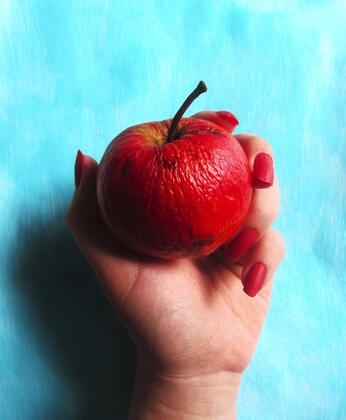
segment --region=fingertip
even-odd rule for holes
[[[252,178],[254,188],[267,188],[273,186],[274,176],[274,170],[273,159],[271,155],[267,153],[261,152],[255,156],[253,165]]]
[[[70,227],[76,225],[100,220],[97,202],[96,185],[98,164],[91,156],[85,155],[78,149],[75,165],[75,182],[76,188],[74,194],[73,199],[67,214],[67,220]]]
[[[248,157],[252,167],[255,158],[257,154],[262,152],[268,154],[273,158],[274,156],[272,147],[270,143],[265,139],[259,136],[253,134],[247,133],[239,133],[234,135],[234,136],[242,146]]]
[[[221,127],[231,133],[233,132],[235,128],[239,123],[235,115],[228,111],[201,111],[191,116],[191,118],[196,118],[204,120],[209,121]]]
[[[267,284],[271,283],[275,272],[283,259],[285,249],[283,240],[280,234],[273,229],[269,229],[259,240],[246,256],[246,260],[244,263],[241,279],[244,286],[244,292],[252,297],[256,296]]]
[[[254,263],[242,281],[244,286],[243,290],[247,295],[251,297],[255,297],[262,287],[264,283],[267,272],[267,267],[263,262],[259,261]]]
[[[83,168],[84,156],[82,152],[78,149],[76,157],[74,170],[75,180],[75,188],[77,189],[80,183],[81,178],[82,176]]]
[[[228,111],[217,111],[216,114],[218,115],[219,119],[219,124],[221,125],[227,130],[231,133],[233,132],[236,127],[239,123],[238,119],[236,118],[234,114]]]
[[[97,170],[98,166],[98,164],[91,156],[83,154],[80,149],[78,149],[75,161],[74,171],[75,181],[75,188],[78,189],[80,185],[83,178],[85,178],[86,173],[88,174],[92,173],[95,174]]]
[[[269,142],[261,137],[246,133],[241,133],[234,136],[238,141],[247,155],[252,173],[252,181],[253,187],[259,189],[268,188],[272,186],[274,181],[274,174],[273,151]]]

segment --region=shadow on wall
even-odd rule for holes
[[[30,332],[36,338],[32,345],[37,345],[37,351],[48,360],[50,370],[65,382],[76,397],[70,412],[66,409],[70,403],[62,401],[63,395],[56,395],[56,406],[51,408],[42,418],[61,420],[72,419],[82,420],[89,419],[126,419],[135,373],[135,347],[127,332],[111,309],[93,272],[79,250],[65,222],[66,204],[55,219],[40,221],[38,215],[27,221],[25,226],[19,226],[21,241],[14,251],[17,258],[13,267],[12,283],[20,300],[20,307],[23,311],[23,317],[26,321]]]

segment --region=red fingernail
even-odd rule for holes
[[[235,128],[239,123],[236,117],[231,113],[227,111],[218,111],[217,113],[219,116],[222,122],[222,126],[232,133],[233,132]]]
[[[75,187],[78,188],[81,179],[83,168],[83,164],[84,156],[80,150],[78,150],[75,163]]]
[[[266,266],[261,262],[256,262],[251,268],[245,277],[243,281],[244,286],[243,290],[248,296],[253,297],[258,293],[262,286],[264,282],[266,276],[267,270]]]
[[[250,228],[244,228],[230,243],[225,246],[224,253],[225,257],[231,262],[235,262],[249,250],[251,246],[255,243],[259,235],[256,229]]]
[[[274,176],[273,159],[269,154],[265,153],[259,153],[256,157],[254,162],[253,169],[253,186],[257,188],[265,188],[270,186],[273,184]]]

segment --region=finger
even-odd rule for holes
[[[226,243],[224,247],[225,257],[231,262],[238,261],[255,243],[261,236],[271,225],[277,216],[279,209],[280,195],[278,182],[274,174],[272,159],[273,154],[271,146],[265,139],[249,134],[239,134],[235,136],[243,148],[248,158],[253,174],[253,185],[258,188],[254,188],[250,210],[246,220],[244,221],[242,229],[232,240]],[[270,184],[272,187],[268,188]]]
[[[136,264],[140,261],[152,261],[157,259],[140,254],[124,246],[113,234],[103,221],[98,207],[97,200],[96,186],[98,165],[96,161],[91,157],[83,154],[79,151],[77,155],[75,166],[75,171],[76,189],[69,209],[66,216],[68,224],[79,246],[97,273],[106,274],[110,268],[110,262],[115,263],[120,262],[132,262]]]
[[[115,308],[119,305],[133,283],[133,279],[128,273],[136,273],[136,270],[132,267],[136,267],[140,258],[120,243],[113,235],[103,222],[98,209],[96,189],[96,185],[98,165],[96,161],[91,157],[78,152],[75,165],[75,174],[76,188],[71,205],[67,214],[67,221],[76,241],[85,257],[93,268],[106,294]]]
[[[227,111],[201,111],[191,116],[191,118],[196,118],[205,120],[210,121],[220,126],[228,131],[232,133],[235,128],[239,123],[236,117],[231,113]]]
[[[107,246],[113,239],[103,223],[97,204],[96,183],[98,166],[97,162],[91,157],[78,151],[75,164],[75,181],[76,187],[70,208],[67,213],[67,221],[72,232],[80,248],[93,267],[97,266],[101,266],[107,253]]]
[[[265,233],[248,254],[244,265],[241,278],[244,288],[244,292],[251,297],[256,296],[259,292],[263,295],[271,293],[273,278],[275,272],[284,257],[285,249],[283,239],[277,231],[270,229]]]
[[[97,162],[91,157],[87,155],[83,155],[78,149],[75,165],[75,180],[76,190],[75,190],[71,205],[67,214],[67,219],[71,227],[75,227],[84,224],[99,222],[102,220],[97,206],[96,189],[96,181],[98,166]]]
[[[248,251],[270,227],[278,215],[280,200],[280,194],[278,181],[275,176],[272,188],[262,189],[254,189],[250,209],[247,217],[245,220],[239,233],[224,245],[224,254],[227,260],[231,262],[237,261],[248,252]]]
[[[105,225],[101,217],[98,207],[97,200],[96,185],[98,165],[93,158],[78,151],[75,166],[75,173],[76,189],[73,197],[72,202],[67,214],[67,221],[81,249],[93,266],[100,266],[104,263],[104,259],[108,255],[114,256],[115,251],[119,251],[119,245],[116,239]]]
[[[247,155],[252,173],[253,186],[256,188],[268,188],[273,184],[274,178],[273,155],[273,151],[271,145],[263,138],[250,134],[242,133],[234,136],[239,142]]]

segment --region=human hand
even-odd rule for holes
[[[280,235],[270,227],[277,214],[279,206],[279,189],[276,177],[272,178],[272,149],[264,139],[247,134],[235,135],[248,157],[253,172],[254,188],[250,212],[240,232],[228,243],[213,254],[199,259],[160,260],[138,254],[126,248],[114,238],[102,221],[98,210],[96,196],[96,179],[98,164],[91,157],[78,153],[75,168],[76,189],[67,217],[70,227],[79,246],[93,268],[114,310],[122,320],[136,343],[138,351],[138,362],[136,383],[130,418],[135,419],[191,419],[198,415],[202,418],[234,418],[236,398],[242,374],[248,365],[255,349],[269,305],[274,273],[283,257],[284,245]],[[211,120],[227,129],[227,120],[210,111],[204,111],[193,116]]]

